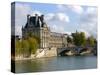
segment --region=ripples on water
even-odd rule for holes
[[[38,59],[30,60],[17,61],[16,64],[16,71],[17,73],[32,72],[37,72],[52,71],[57,71],[66,70],[70,70],[85,69],[90,69],[97,68],[97,57],[95,56],[77,56],[75,57],[56,57],[46,58],[42,58]]]

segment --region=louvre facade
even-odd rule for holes
[[[40,38],[40,43],[39,47],[42,48],[49,48],[53,47],[60,48],[68,46],[67,45],[67,38],[66,40],[67,34],[58,33],[56,32],[52,32],[45,21],[44,20],[44,15],[38,16],[38,14],[33,15],[35,16],[27,15],[27,21],[25,26],[23,27],[22,28],[22,38],[27,38],[29,33],[32,33],[33,36],[36,36]]]

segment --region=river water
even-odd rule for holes
[[[16,73],[20,73],[33,72],[40,72],[51,71],[55,71],[70,70],[85,69],[90,69],[97,68],[97,57],[95,56],[76,56],[70,57],[64,56],[66,57],[56,57],[46,58],[42,58],[38,59],[30,60],[16,61],[15,65],[16,63]]]

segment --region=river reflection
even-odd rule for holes
[[[66,70],[70,70],[85,69],[92,69],[97,67],[97,57],[95,56],[78,56],[74,57],[56,57],[46,58],[42,58],[38,59],[30,60],[16,61],[16,71],[17,73],[32,72],[37,72],[52,71],[57,71]]]

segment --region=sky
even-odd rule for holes
[[[74,32],[79,31],[85,32],[85,33],[87,37],[90,36],[94,36],[96,39],[97,35],[97,26],[98,12],[97,14],[98,10],[97,7],[93,6],[86,6],[74,5],[58,4],[51,4],[35,3],[20,2],[16,2],[15,9],[15,33],[16,35],[20,35],[20,37],[22,33],[21,29],[23,25],[24,27],[27,21],[27,14],[33,15],[35,14],[42,15],[43,13],[45,21],[50,28],[52,32],[65,33],[69,34],[69,35]]]

